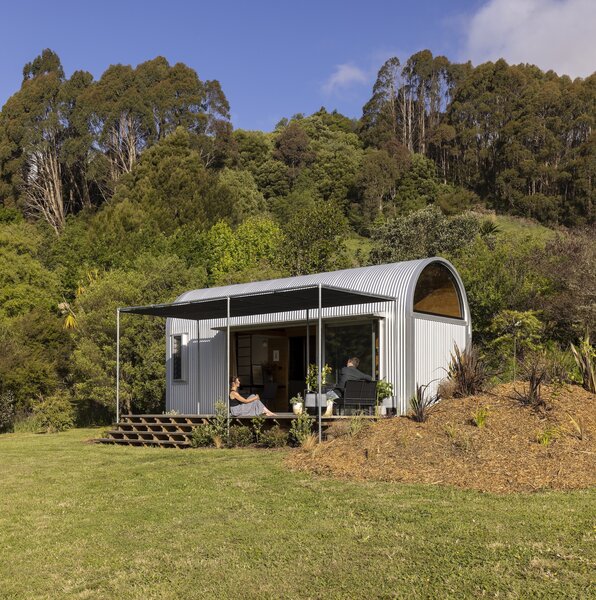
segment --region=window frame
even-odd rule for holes
[[[425,266],[418,275],[414,284],[411,299],[411,304],[412,314],[430,317],[443,320],[451,320],[459,323],[467,321],[465,303],[461,292],[460,285],[455,275],[448,266],[441,262],[433,262]],[[420,310],[415,308],[416,291],[420,282],[420,280],[425,271],[432,267],[444,270],[454,289],[458,301],[460,316],[447,315],[436,312]]]
[[[188,379],[188,333],[176,333],[170,335],[170,355],[172,360],[171,373],[172,382],[177,384],[182,383],[187,383]],[[180,358],[180,377],[176,379],[175,374],[176,369],[174,362],[176,360],[178,355]],[[178,337],[180,341],[180,353],[175,353],[176,340]]]

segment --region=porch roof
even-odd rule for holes
[[[259,292],[232,294],[225,296],[173,303],[123,307],[119,308],[119,312],[164,317],[196,320],[225,319],[228,315],[228,300],[229,298],[230,318],[314,309],[319,309],[319,289],[321,290],[320,307],[325,308],[363,304],[395,300],[395,298],[379,294],[359,292],[323,284],[290,288],[283,288]]]

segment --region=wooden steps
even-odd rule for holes
[[[114,428],[106,432],[106,436],[95,440],[99,443],[140,446],[154,446],[184,448],[191,447],[191,438],[193,428],[209,419],[209,415],[123,415],[120,422],[115,424]]]
[[[160,415],[122,415],[121,420],[101,438],[94,440],[98,443],[118,445],[147,446],[152,446],[176,448],[187,448],[191,447],[192,432],[195,427],[212,419],[214,415],[176,415],[162,414]],[[292,413],[282,413],[272,417],[265,417],[265,421],[271,424],[278,424],[285,429],[289,429],[291,421],[297,417]],[[325,430],[332,422],[354,418],[350,416],[332,416],[321,419]],[[252,417],[232,417],[231,424],[250,425]],[[374,419],[377,417],[359,417],[364,418]]]

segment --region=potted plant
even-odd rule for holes
[[[293,411],[295,415],[299,415],[302,414],[304,405],[304,401],[301,394],[297,394],[297,395],[293,397],[290,399],[290,403],[292,406]]]
[[[318,368],[316,364],[309,364],[307,374],[305,381],[306,385],[305,406],[312,407],[317,406],[318,378]],[[331,368],[327,363],[322,367],[321,374],[321,380],[322,388],[326,385],[327,379],[331,373]]]
[[[376,388],[376,399],[375,414],[378,416],[382,416],[386,414],[386,406],[382,405],[384,400],[393,396],[393,384],[389,382],[384,379],[377,381]]]

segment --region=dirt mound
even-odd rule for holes
[[[351,434],[346,424],[337,427],[335,438],[320,445],[313,451],[298,450],[286,459],[292,468],[345,478],[453,485],[459,487],[501,493],[535,491],[545,489],[578,489],[596,485],[596,396],[576,386],[553,387],[544,385],[542,393],[548,404],[545,410],[534,410],[513,399],[515,389],[511,383],[497,388],[487,395],[441,401],[425,423],[417,423],[406,417],[389,418],[369,425],[363,423],[360,431],[353,424]],[[483,408],[489,411],[483,428],[474,424],[472,416]],[[514,387],[521,391],[523,384],[516,383]]]

